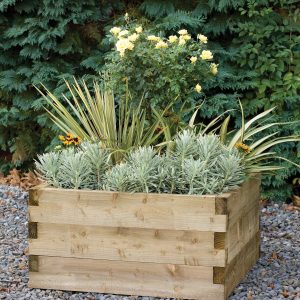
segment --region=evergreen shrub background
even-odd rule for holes
[[[63,79],[78,76],[93,77],[98,75],[104,63],[105,54],[111,46],[105,36],[111,26],[120,24],[124,21],[123,14],[128,11],[130,17],[137,19],[143,26],[155,31],[170,34],[175,33],[178,29],[185,28],[194,35],[201,32],[209,37],[208,48],[214,51],[214,61],[219,63],[219,75],[203,87],[206,93],[205,104],[201,111],[202,117],[209,119],[228,109],[238,108],[237,98],[242,99],[247,116],[252,116],[263,109],[276,105],[278,108],[273,118],[282,121],[300,120],[299,72],[300,68],[300,11],[298,1],[286,0],[237,1],[230,0],[166,1],[152,0],[127,1],[121,0],[106,1],[86,0],[63,0],[59,1],[43,0],[5,0],[0,2],[0,124],[1,170],[4,171],[15,165],[25,168],[29,166],[34,156],[57,143],[56,130],[45,114],[42,107],[45,103],[32,86],[41,82],[57,93],[63,92]],[[297,170],[294,166],[263,179],[265,195],[275,200],[283,199],[291,194],[290,180],[297,175]],[[300,164],[300,145],[289,144],[278,147],[279,153]],[[300,133],[300,124],[293,124],[286,127],[278,126],[277,130],[283,134]],[[233,112],[235,124],[239,124],[239,112]]]

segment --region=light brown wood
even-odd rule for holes
[[[228,262],[229,264],[233,258],[237,255],[248,241],[253,238],[259,230],[259,206],[257,201],[257,205],[252,208],[248,211],[244,212],[241,216],[235,223],[230,226],[228,230],[226,244],[228,251]]]
[[[214,235],[214,249],[225,249],[226,237],[226,233],[220,232],[215,232]],[[227,261],[227,256],[226,259]]]
[[[61,190],[43,186],[35,189],[30,193],[29,208],[30,217],[29,228],[30,278],[29,287],[135,295],[191,299],[224,300],[241,280],[259,256],[259,178],[253,177],[236,190],[222,195],[201,196],[154,194],[138,194],[75,190]]]
[[[215,249],[214,232],[160,230],[149,229],[119,228],[57,224],[39,223],[38,234],[38,239],[34,239],[30,240],[30,254],[39,255],[70,257],[102,259],[112,260],[150,262],[163,263],[170,263],[187,265],[218,266],[225,266],[225,250],[219,248]]]
[[[234,191],[227,195],[227,206],[228,224],[233,224],[240,218],[242,213],[248,211],[255,205],[259,203],[260,195],[260,180],[259,176],[253,176],[250,180],[246,181],[242,186],[242,187]],[[224,194],[220,196],[217,196],[217,198],[220,197],[224,198]]]
[[[300,207],[300,197],[296,195],[293,195],[293,205],[297,207]]]
[[[227,215],[215,215],[215,196],[170,195],[166,194],[141,194],[119,193],[99,191],[73,190],[66,190],[50,188],[46,188],[34,194],[37,198],[31,201],[39,202],[39,206],[29,206],[31,222],[36,222],[66,224],[95,225],[113,227],[124,227],[187,230],[212,231],[225,232],[227,225]]]
[[[37,239],[37,231],[38,231],[37,227],[38,223],[36,222],[29,222],[28,225],[28,235],[29,239]]]
[[[224,300],[224,285],[212,284],[213,274],[213,268],[200,266],[193,267],[189,266],[180,266],[172,264],[160,264],[129,262],[124,262],[82,259],[51,257],[39,256],[39,272],[30,272],[29,288],[51,288],[64,290],[85,291],[134,295],[162,297],[183,298],[210,300]]]
[[[38,272],[39,270],[39,257],[35,255],[29,255],[28,263],[29,265],[29,271],[32,272]]]
[[[259,205],[260,195],[260,178],[254,177],[245,183],[242,188],[232,194],[228,198],[227,206],[228,214],[228,227],[226,235],[226,243],[225,247],[228,251],[228,264],[234,259],[248,242],[248,241],[254,237],[259,230],[259,217],[260,209]]]
[[[259,257],[260,250],[259,243],[260,238],[260,234],[261,233],[257,232],[240,251],[236,256],[230,263],[226,268],[225,275],[225,295],[228,297],[241,280],[243,279],[246,274],[256,262]]]

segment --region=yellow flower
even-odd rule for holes
[[[76,145],[80,144],[81,140],[81,138],[80,137],[77,137],[73,138],[72,142]]]
[[[147,37],[147,40],[151,41],[155,41],[158,42],[162,39],[159,37],[157,37],[153,35],[151,35]]]
[[[127,47],[128,50],[133,50],[134,46],[134,44],[130,42],[128,42]]]
[[[207,37],[201,34],[198,34],[197,37],[199,40],[201,42],[205,44],[207,43],[208,39]]]
[[[187,30],[183,29],[181,30],[180,31],[179,29],[178,34],[183,35],[187,35],[188,34]]]
[[[182,45],[186,44],[185,38],[184,40],[182,37],[183,36],[180,36],[179,41],[179,45]]]
[[[67,139],[72,139],[74,136],[72,133],[68,132],[66,135]]]
[[[134,46],[134,44],[130,41],[128,40],[130,39],[122,38],[121,39],[117,41],[116,46],[117,51],[120,52],[120,56],[123,57],[125,53],[125,50],[133,50]]]
[[[123,30],[119,32],[118,37],[123,37],[124,35],[128,35],[129,31],[127,30]]]
[[[81,138],[79,137],[73,137],[75,136],[71,133],[67,133],[66,136],[60,135],[59,138],[63,143],[65,145],[73,145],[71,144],[77,145],[81,142]]]
[[[130,19],[129,18],[129,14],[127,13],[125,13],[124,18],[126,20]]]
[[[203,50],[200,56],[203,60],[209,60],[213,58],[213,55],[211,51],[207,50]]]
[[[128,36],[128,40],[132,42],[136,41],[138,39],[139,35],[136,33],[131,34],[133,35]]]
[[[197,84],[194,89],[195,89],[196,92],[199,93],[202,91],[202,88],[200,84]]]
[[[239,142],[235,144],[235,147],[238,149],[240,149],[247,154],[249,154],[252,150],[249,146],[241,142]]]
[[[213,75],[216,75],[218,72],[218,67],[217,69],[218,65],[214,63],[213,62],[210,66],[210,70]]]
[[[197,57],[193,56],[190,58],[191,63],[193,64],[197,61]]]
[[[121,32],[121,28],[119,27],[114,27],[110,29],[110,32],[115,35],[117,35]]]
[[[168,44],[166,42],[160,41],[156,44],[155,48],[157,49],[166,48],[168,47]]]
[[[171,37],[170,35],[168,39],[170,43],[173,43],[177,41],[178,37],[174,35],[171,35]]]
[[[183,35],[180,37],[187,41],[188,40],[192,39],[191,38],[191,36],[187,34],[188,35]]]
[[[136,27],[135,30],[137,33],[141,33],[143,30],[142,26],[138,26],[140,27]]]

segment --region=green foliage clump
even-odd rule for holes
[[[87,141],[100,142],[103,147],[113,152],[113,157],[115,161],[121,160],[124,154],[131,149],[142,146],[147,146],[158,143],[158,139],[162,136],[163,130],[156,132],[163,114],[156,112],[156,116],[150,123],[146,118],[146,111],[142,107],[142,101],[136,106],[132,103],[132,99],[129,94],[127,88],[124,96],[117,102],[112,91],[106,87],[105,82],[101,84],[95,81],[93,86],[94,90],[92,94],[84,80],[79,83],[75,78],[73,85],[66,81],[66,84],[72,97],[68,99],[63,93],[62,98],[66,101],[67,105],[46,88],[44,87],[46,95],[40,91],[53,111],[47,110],[53,122],[64,132],[74,134],[81,139]]]
[[[197,135],[190,131],[182,131],[174,141],[173,150],[168,154],[158,156],[152,148],[140,148],[130,153],[123,164],[114,166],[106,175],[106,189],[117,191],[138,192],[189,194],[212,194],[224,192],[239,186],[245,180],[245,174],[242,156],[238,152],[236,149],[230,149],[223,145],[217,136],[213,135]]]
[[[112,34],[110,38],[115,44],[115,48],[106,56],[107,60],[105,67],[110,76],[110,83],[114,91],[123,92],[128,87],[134,98],[139,99],[143,97],[143,105],[156,106],[163,108],[173,101],[178,108],[184,101],[194,105],[195,100],[202,91],[202,84],[217,74],[217,65],[212,63],[213,53],[206,48],[207,37],[203,35],[199,35],[197,40],[192,39],[190,34],[185,30],[179,30],[176,34],[165,37],[161,35],[154,35],[147,31],[143,31],[142,27],[137,25],[128,25],[125,27],[113,27],[111,30]]]
[[[266,109],[276,106],[275,121],[299,121],[283,127],[279,124],[272,128],[271,134],[277,131],[282,135],[300,134],[300,111],[299,107],[300,99],[300,81],[299,77],[300,67],[300,11],[298,1],[276,1],[247,1],[247,5],[239,9],[241,20],[232,29],[234,34],[233,45],[239,49],[235,63],[245,69],[250,69],[254,71],[255,75],[252,80],[254,89],[244,99],[244,106],[248,115],[254,114],[262,108]],[[287,183],[288,179],[291,184],[291,179],[299,174],[299,168],[295,165],[281,170],[276,175],[265,177],[263,183],[266,197],[274,199],[284,199],[291,194],[292,185]],[[278,145],[272,149],[285,158],[291,160],[300,165],[300,143],[292,142]],[[287,166],[286,162],[282,162],[282,166]]]

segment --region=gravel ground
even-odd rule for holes
[[[261,257],[257,263],[241,284],[236,288],[230,299],[234,300],[273,299],[300,299],[300,219],[298,211],[289,209],[286,205],[280,205],[275,204],[262,209],[261,227],[262,235]],[[19,300],[28,299],[49,300],[47,299],[99,300],[109,299],[148,300],[154,299],[149,297],[131,297],[90,293],[77,293],[49,290],[30,289],[26,286],[28,281],[27,242],[27,193],[15,187],[7,186],[0,186],[0,299],[14,299]]]

